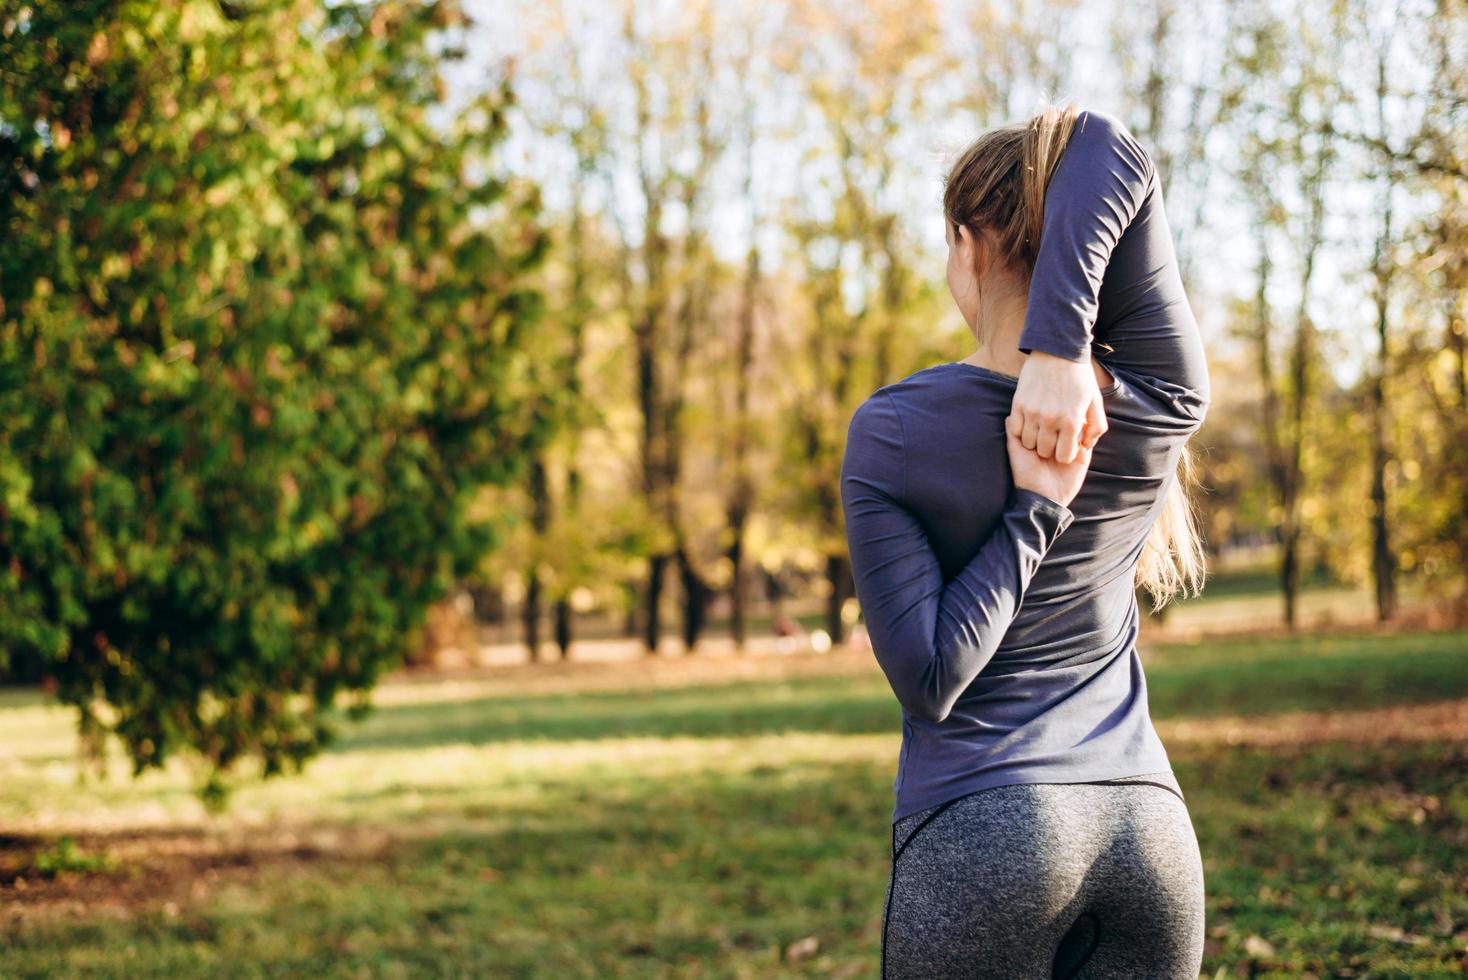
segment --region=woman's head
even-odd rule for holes
[[[949,244],[948,286],[971,328],[977,328],[979,299],[983,295],[1026,294],[1039,246],[1045,190],[1068,142],[1079,110],[1073,106],[1050,106],[1026,122],[1003,126],[983,134],[961,153],[945,178],[943,201],[946,238]]]

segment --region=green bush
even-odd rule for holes
[[[502,82],[449,115],[439,72],[465,22],[452,4],[209,3],[93,2],[10,6],[0,16],[0,557],[0,668],[8,651],[42,659],[61,699],[80,708],[81,731],[96,753],[110,730],[122,739],[138,773],[188,746],[207,759],[214,797],[230,764],[255,756],[268,776],[313,755],[333,735],[321,711],[340,694],[364,694],[399,657],[427,610],[496,543],[495,527],[469,510],[477,489],[512,478],[557,422],[555,395],[531,390],[522,339],[542,308],[526,281],[547,247],[535,188],[494,179],[494,153],[505,132],[512,91]]]
[[[84,854],[72,838],[64,835],[50,846],[35,853],[32,862],[33,870],[43,878],[53,878],[69,873],[84,873],[111,869],[116,864],[109,855]]]

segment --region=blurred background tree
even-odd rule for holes
[[[511,482],[553,428],[566,396],[530,376],[524,340],[543,303],[525,281],[546,250],[535,187],[502,177],[495,155],[513,98],[507,81],[487,89],[440,127],[432,118],[447,96],[440,67],[455,57],[466,22],[454,3],[97,2],[9,6],[0,43],[0,418],[0,664],[52,677],[58,698],[79,708],[83,733],[95,751],[115,731],[141,771],[190,746],[208,762],[207,792],[220,794],[225,770],[242,757],[256,757],[267,775],[308,758],[333,734],[322,712],[344,691],[360,704],[383,670],[400,662],[428,607],[447,593],[496,540],[495,514],[471,520],[470,506],[483,485]]]

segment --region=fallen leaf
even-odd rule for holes
[[[819,949],[819,939],[814,936],[808,936],[793,943],[786,949],[786,957],[788,961],[795,962],[815,956]]]
[[[1259,936],[1252,934],[1245,938],[1243,945],[1245,950],[1250,956],[1258,958],[1273,957],[1276,951],[1271,943]]]

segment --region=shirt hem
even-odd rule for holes
[[[922,798],[907,802],[895,804],[891,819],[894,824],[903,818],[980,790],[1009,785],[1021,785],[1055,783],[1085,783],[1109,779],[1155,774],[1164,772],[1173,773],[1170,760],[1165,759],[1158,763],[1144,764],[1136,762],[1108,769],[1082,768],[1009,773],[990,773],[957,783],[937,797],[929,799]]]

